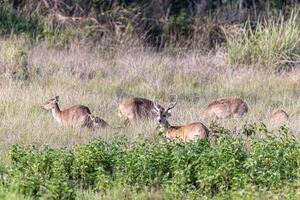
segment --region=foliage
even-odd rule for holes
[[[290,7],[294,7],[296,3],[279,0],[262,1],[250,0],[236,1],[204,0],[206,1],[189,0],[173,1],[169,0],[165,1],[149,0],[93,0],[83,1],[73,0],[41,1],[35,0],[31,1],[20,0],[16,1],[0,1],[0,33],[9,34],[13,32],[17,34],[26,34],[34,41],[45,39],[56,45],[61,46],[73,42],[77,39],[89,39],[93,41],[99,40],[108,43],[124,43],[128,38],[135,39],[137,38],[146,44],[157,47],[163,47],[167,45],[174,46],[181,42],[190,45],[196,45],[191,43],[200,43],[205,45],[217,40],[218,34],[214,34],[214,29],[220,22],[228,24],[237,23],[243,23],[245,18],[244,14],[247,13],[256,21],[257,15],[264,15],[268,14],[274,10],[281,10],[288,13]],[[209,21],[213,21],[212,26],[208,25]],[[209,39],[205,41],[206,35],[209,35]],[[214,48],[213,43],[209,48]]]
[[[17,11],[12,8],[8,6],[5,6],[5,3],[1,3],[1,0],[0,2],[0,33],[1,35],[10,34],[12,33],[12,31],[17,34],[26,34],[31,38],[39,39],[41,37],[42,33],[42,28],[37,18],[35,18],[29,15],[27,16],[22,16],[17,13]]]
[[[186,195],[193,196],[224,198],[225,196],[238,197],[240,191],[247,191],[251,188],[273,191],[275,193],[280,192],[283,187],[293,191],[298,186],[300,178],[300,145],[288,132],[283,126],[279,131],[277,137],[274,132],[269,132],[263,124],[253,124],[256,136],[247,136],[233,137],[228,134],[228,130],[214,128],[220,136],[213,142],[201,140],[187,143],[177,140],[167,142],[163,139],[156,143],[152,143],[143,139],[133,142],[125,138],[116,138],[111,144],[99,139],[85,145],[79,145],[73,150],[61,149],[57,150],[46,147],[40,151],[35,146],[26,147],[15,145],[10,149],[11,167],[5,172],[9,177],[8,181],[2,183],[2,187],[12,189],[27,196],[56,199],[75,199],[75,191],[79,189],[90,189],[100,191],[109,191],[113,189],[122,187],[137,192],[151,189],[163,191],[175,198],[179,198]]]
[[[11,152],[10,151],[12,164],[11,171],[8,173],[13,175],[9,177],[10,187],[18,192],[22,193],[28,196],[32,196],[36,197],[58,199],[74,199],[74,184],[72,179],[70,175],[72,167],[73,158],[72,153],[66,150],[55,150],[45,147],[42,151],[38,151],[34,146],[29,147],[24,151],[23,147],[17,146],[13,146]]]

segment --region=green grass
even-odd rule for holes
[[[246,25],[242,27],[237,27],[227,32],[227,41],[226,48],[228,60],[229,63],[236,63],[256,65],[262,66],[270,69],[279,68],[277,67],[289,69],[289,67],[299,63],[299,53],[300,42],[299,38],[300,28],[299,23],[298,10],[295,9],[286,20],[282,15],[270,19],[258,21],[255,28],[253,30],[250,26],[250,22],[246,23]]]

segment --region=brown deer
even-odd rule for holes
[[[91,113],[88,107],[81,105],[75,105],[71,107],[64,110],[60,110],[58,103],[59,101],[59,96],[57,96],[42,104],[41,107],[46,110],[51,110],[53,116],[56,121],[63,126],[85,126],[90,127],[92,126],[90,117]]]
[[[150,119],[154,119],[157,115],[156,111],[155,110],[153,101],[144,98],[136,97],[131,97],[123,100],[120,104],[118,108],[118,113],[120,117],[125,118],[126,122],[133,121],[143,118]],[[158,104],[156,104],[156,106],[163,110],[164,110],[164,108]],[[170,113],[166,113],[166,115],[170,116]]]
[[[125,128],[124,126],[122,127],[116,127],[112,126],[109,124],[104,120],[98,117],[96,117],[91,114],[90,117],[91,123],[91,127],[94,128],[107,128],[118,129]]]
[[[184,142],[188,142],[192,140],[201,139],[207,139],[208,137],[208,133],[209,133],[208,129],[205,125],[200,122],[196,122],[189,124],[181,126],[174,126],[170,125],[167,119],[169,115],[168,114],[169,111],[175,107],[177,103],[177,98],[175,102],[171,102],[167,108],[168,109],[161,109],[161,107],[159,107],[157,103],[154,103],[154,107],[158,117],[157,116],[157,121],[159,125],[161,131],[166,133],[166,137],[170,139],[181,138]]]
[[[104,128],[109,126],[110,128],[110,126],[107,122],[102,119],[98,117],[96,117],[91,114],[90,115],[90,119],[92,123],[92,127],[95,128]]]
[[[270,118],[269,123],[269,125],[274,126],[278,126],[283,125],[283,124],[288,122],[289,120],[289,115],[283,110],[281,109],[274,111]]]
[[[203,118],[223,119],[232,117],[237,118],[241,117],[248,112],[249,109],[247,103],[242,100],[241,98],[235,97],[225,97],[216,100],[210,103],[205,109],[203,113]]]

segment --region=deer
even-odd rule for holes
[[[95,116],[91,114],[90,116],[91,124],[91,125],[93,129],[98,128],[109,128],[107,127],[114,129],[121,129],[126,127],[124,126],[118,126],[116,127],[109,124],[104,120],[99,117],[95,117]]]
[[[271,118],[270,116],[269,124],[273,126],[276,126],[283,125],[283,124],[288,122],[289,120],[289,116],[284,110],[280,109],[272,113]]]
[[[124,118],[126,123],[136,121],[143,118],[149,119],[153,119],[158,116],[157,115],[156,111],[155,113],[154,102],[145,98],[137,97],[130,97],[125,99],[119,104],[118,109],[118,113],[119,117]],[[165,110],[162,106],[156,103],[156,105],[159,109],[164,110]],[[170,116],[171,114],[167,111],[166,115]]]
[[[103,124],[99,127],[104,127],[105,121],[97,117],[97,123],[96,122],[96,118],[92,115],[90,110],[88,107],[81,105],[75,105],[66,109],[62,110],[60,110],[60,108],[58,104],[59,100],[59,96],[55,96],[55,97],[50,99],[41,105],[42,108],[46,110],[51,110],[52,114],[52,115],[57,122],[61,125],[66,127],[67,126],[75,126],[88,127],[90,128],[99,124]],[[102,122],[100,123],[99,122],[102,120]]]
[[[239,118],[243,116],[247,113],[249,109],[247,104],[245,101],[238,97],[224,97],[213,101],[204,109],[202,117],[206,119],[208,118],[217,119],[224,119],[233,117],[234,118]]]
[[[155,101],[154,104],[155,111],[157,115],[157,119],[158,127],[161,129],[159,130],[165,133],[166,138],[171,139],[179,138],[186,142],[199,139],[208,139],[209,130],[208,129],[205,125],[200,122],[196,122],[185,125],[179,126],[174,126],[170,125],[167,119],[169,116],[168,114],[170,110],[174,108],[177,104],[178,101],[176,97],[176,101],[170,103],[166,109],[161,109],[161,108]]]
[[[91,126],[94,128],[104,128],[109,126],[110,128],[110,125],[104,120],[99,117],[93,116],[95,115],[90,114],[89,117],[91,121]]]

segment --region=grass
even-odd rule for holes
[[[299,38],[300,28],[299,23],[298,10],[294,8],[294,11],[286,18],[281,15],[270,19],[262,20],[258,21],[254,29],[251,28],[250,21],[241,27],[237,26],[227,33],[227,42],[226,47],[228,55],[228,63],[241,63],[262,66],[272,69],[281,68],[286,69],[299,63],[299,53],[300,42]]]
[[[299,108],[300,70],[296,68],[290,72],[278,74],[266,69],[242,65],[224,64],[225,55],[220,51],[216,54],[202,55],[195,50],[188,52],[171,55],[167,52],[154,52],[146,48],[137,47],[131,48],[120,48],[113,51],[106,51],[101,48],[92,48],[74,45],[60,50],[49,48],[42,43],[32,46],[19,39],[1,39],[0,44],[0,55],[7,55],[10,59],[9,63],[3,56],[0,60],[0,65],[13,69],[22,74],[23,67],[26,66],[28,78],[13,78],[12,76],[0,75],[0,157],[3,163],[9,164],[8,149],[13,144],[29,145],[33,144],[39,147],[46,145],[55,148],[65,147],[72,150],[76,144],[85,144],[99,137],[107,141],[113,141],[116,135],[124,135],[131,140],[136,140],[141,135],[153,141],[156,137],[155,132],[156,125],[151,121],[145,121],[131,125],[121,130],[107,129],[101,129],[93,131],[85,128],[80,129],[60,127],[54,120],[50,113],[41,109],[40,104],[56,95],[60,95],[60,105],[62,109],[66,108],[75,104],[82,104],[88,106],[94,115],[101,117],[114,126],[122,124],[122,120],[118,117],[116,109],[121,100],[128,96],[140,96],[157,100],[164,105],[168,103],[170,96],[176,94],[179,98],[179,103],[173,111],[170,123],[176,125],[184,124],[196,121],[201,121],[208,125],[210,121],[204,121],[201,117],[202,110],[210,101],[223,96],[241,96],[248,104],[251,110],[242,120],[232,120],[221,122],[225,127],[231,129],[236,126],[240,129],[246,123],[261,121],[267,123],[272,111],[281,107],[290,114],[291,119],[288,125],[294,135],[299,138],[300,126]],[[137,194],[133,192],[114,188],[101,198],[108,199],[120,197],[125,193],[134,198],[162,198],[161,191],[145,192]],[[98,194],[92,191],[77,191],[77,196],[85,198],[97,198]],[[253,194],[250,187],[248,194],[249,199],[259,193]],[[262,190],[261,195],[267,197],[268,193]],[[27,56],[20,56],[19,52],[21,52]],[[238,200],[240,194],[234,194]],[[11,195],[14,199],[14,193],[4,195]]]
[[[74,46],[69,49],[57,50],[49,49],[43,44],[29,48],[26,52],[28,64],[27,68],[30,72],[28,80],[14,80],[1,75],[0,89],[1,93],[0,100],[1,125],[0,133],[1,149],[0,156],[4,159],[9,145],[14,143],[43,145],[48,144],[55,147],[71,147],[75,144],[88,142],[95,137],[112,137],[116,131],[108,130],[99,130],[95,132],[84,129],[78,131],[73,129],[61,128],[53,119],[50,112],[46,112],[39,108],[41,103],[56,95],[60,96],[60,105],[62,109],[75,104],[87,105],[95,115],[103,118],[113,125],[117,125],[122,123],[119,118],[116,111],[118,105],[125,96],[141,96],[151,99],[156,99],[164,105],[168,103],[170,96],[176,94],[179,98],[179,104],[174,110],[173,116],[169,119],[171,124],[183,124],[195,121],[202,121],[201,112],[210,101],[223,96],[240,96],[250,105],[250,112],[243,121],[260,121],[267,122],[270,115],[274,109],[282,108],[292,115],[290,125],[293,132],[299,132],[298,116],[292,116],[299,108],[300,70],[295,70],[291,73],[278,75],[266,70],[242,66],[222,65],[222,57],[210,55],[206,56],[199,55],[196,51],[174,56],[163,53],[157,53],[140,48],[128,50],[120,49],[108,56],[100,50]],[[153,132],[155,125],[151,122],[144,122],[146,125],[138,124],[122,130],[117,134],[134,135],[141,133],[146,134]],[[22,46],[15,43],[15,48],[24,48],[22,42]],[[2,55],[5,49],[0,47]],[[1,44],[12,41],[1,41]]]

